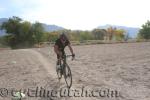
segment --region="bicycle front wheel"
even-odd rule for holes
[[[72,77],[71,70],[67,63],[65,65],[64,71],[64,75],[65,81],[67,85],[68,88],[71,88],[72,84]]]

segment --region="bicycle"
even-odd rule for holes
[[[67,57],[69,57],[73,55],[63,55],[63,56],[60,62],[60,69],[56,69],[56,71],[58,76],[59,82],[62,77],[63,74],[65,81],[68,88],[71,88],[72,84],[72,77],[71,70],[68,64],[67,63],[67,59],[66,61]],[[73,57],[73,58],[74,58],[75,57]],[[73,59],[72,58],[72,60],[73,60]]]

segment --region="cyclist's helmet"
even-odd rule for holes
[[[66,35],[64,34],[66,33],[61,33],[60,35],[60,39],[64,40],[65,41],[69,40],[68,39]]]

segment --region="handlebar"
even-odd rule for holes
[[[67,57],[71,57],[69,56],[73,57],[73,55],[65,55]]]
[[[73,55],[65,55],[62,57],[66,58],[64,57],[68,58],[66,57],[72,57],[72,60],[74,60],[75,56]]]

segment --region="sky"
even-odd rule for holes
[[[91,30],[101,25],[111,24],[112,25],[117,25],[133,27],[140,27],[148,20],[150,20],[150,14],[149,12],[150,8],[149,4],[150,0],[0,0],[0,18],[9,18],[13,16],[17,16],[27,21],[34,22],[39,21],[37,22],[45,23],[51,25],[57,25],[63,27],[67,29],[78,30]]]

